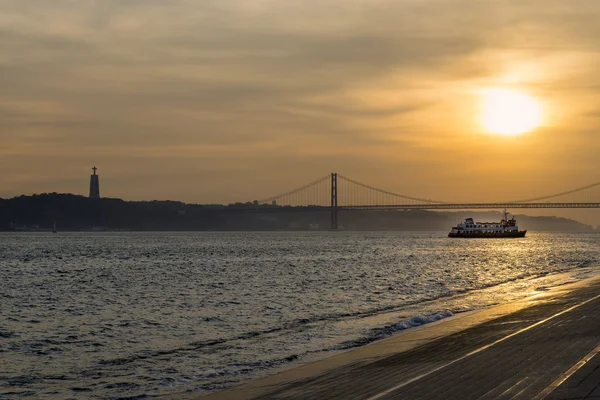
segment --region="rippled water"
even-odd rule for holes
[[[530,234],[527,238],[508,240],[453,240],[440,233],[385,233],[309,232],[305,233],[246,233],[0,234],[0,395],[5,397],[116,398],[131,396],[151,396],[186,390],[202,392],[217,390],[385,337],[398,330],[468,310],[517,298],[550,285],[595,274],[600,268],[600,234]],[[569,272],[567,278],[555,274]]]

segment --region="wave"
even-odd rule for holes
[[[187,352],[192,352],[214,347],[231,348],[230,344],[237,341],[255,339],[270,334],[289,331],[299,331],[312,324],[323,322],[334,322],[346,319],[357,319],[370,317],[389,312],[399,311],[404,308],[472,292],[524,279],[532,279],[547,276],[548,272],[540,272],[532,274],[522,274],[507,279],[470,288],[457,289],[449,290],[436,296],[430,296],[425,298],[379,307],[375,307],[361,311],[342,313],[330,313],[292,320],[276,326],[261,330],[251,331],[225,338],[208,339],[189,343],[183,346],[165,350],[147,351],[126,357],[98,361],[99,365],[122,365],[151,358]],[[425,316],[419,315],[403,320],[398,323],[372,329],[368,335],[327,348],[316,351],[305,352],[305,354],[317,352],[337,351],[362,346],[390,336],[396,332],[439,320],[467,310],[449,310]],[[587,267],[593,265],[597,260],[580,260],[563,268],[555,270],[551,274],[558,274],[575,269]],[[286,361],[294,361],[303,355],[296,354],[280,359]]]
[[[370,335],[353,340],[344,342],[327,350],[327,351],[344,350],[357,347],[360,347],[375,341],[389,337],[395,333],[403,330],[424,325],[429,323],[438,321],[455,315],[455,312],[449,311],[450,310],[439,313],[437,313],[426,316],[418,315],[408,319],[403,320],[395,324],[390,324],[383,327],[372,329]]]

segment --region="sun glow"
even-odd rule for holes
[[[485,129],[491,133],[506,135],[516,135],[530,131],[539,126],[542,121],[542,111],[540,103],[533,97],[517,91],[504,89],[490,89],[483,92],[483,105],[482,122]]]

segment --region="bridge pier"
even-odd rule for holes
[[[338,188],[337,173],[332,173],[331,176],[331,221],[330,230],[338,230]]]

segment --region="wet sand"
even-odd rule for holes
[[[523,301],[494,307],[483,311],[462,314],[417,328],[410,329],[378,342],[262,379],[206,396],[188,392],[175,395],[170,398],[223,400],[242,399],[401,399],[538,398],[600,398],[600,375],[600,285],[600,276],[573,284],[558,287]]]

